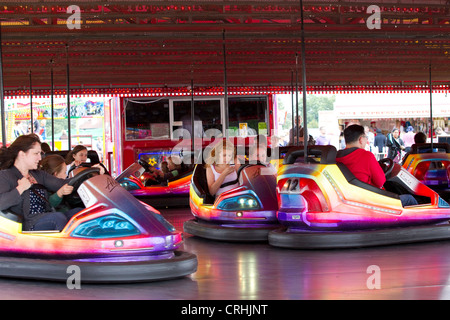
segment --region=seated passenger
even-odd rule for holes
[[[83,163],[87,163],[87,157],[88,151],[86,147],[82,145],[77,145],[68,153],[65,160],[66,160],[67,168],[67,174],[71,171],[78,167]]]
[[[155,179],[156,179],[161,182],[162,181],[166,181],[171,180],[175,178],[180,175],[183,171],[182,168],[183,168],[180,157],[171,156],[167,158],[167,161],[163,161],[161,164],[161,170],[159,170],[153,167],[150,167],[149,172],[154,175]]]
[[[368,137],[366,135],[363,127],[358,125],[351,125],[344,130],[344,137],[346,145],[346,148],[337,152],[336,158],[336,162],[344,164],[355,176],[358,180],[372,185],[378,188],[382,187],[386,180],[384,172],[372,153],[364,149],[366,145]]]
[[[61,179],[65,179],[67,175],[66,173],[67,167],[65,160],[62,156],[56,154],[52,154],[47,156],[40,162],[39,167],[42,170],[56,177]],[[68,195],[72,193],[74,187],[66,184],[54,193],[49,196],[49,201],[51,205],[59,211],[64,212],[69,211],[69,208],[61,205],[64,195]],[[81,210],[81,208],[73,209],[71,216]]]
[[[161,171],[164,173],[168,173],[170,171],[169,168],[168,161],[162,161],[161,164]]]
[[[359,180],[379,188],[383,186],[386,180],[384,172],[372,153],[365,150],[368,138],[366,135],[363,127],[359,125],[351,125],[344,130],[344,135],[346,146],[345,150],[338,150],[336,157],[336,162],[344,164],[354,175]],[[417,202],[413,196],[409,194],[399,195],[403,206],[412,205],[416,205]]]
[[[414,136],[414,143],[417,144],[422,143],[426,143],[427,139],[427,137],[425,133],[421,132],[417,132]]]
[[[417,144],[421,144],[426,143],[427,137],[425,133],[421,132],[417,132],[414,136],[414,143]],[[404,156],[402,160],[403,165],[404,164],[406,159],[407,159],[410,154],[410,152],[407,152]],[[426,153],[431,152],[431,149],[427,149],[425,150],[423,149],[419,152],[422,153]]]
[[[62,230],[68,221],[70,217],[61,212],[55,212],[49,202],[47,190],[51,192],[56,192],[65,186],[67,181],[51,175],[46,172],[37,169],[41,156],[41,143],[39,137],[34,134],[20,136],[7,148],[2,148],[0,152],[0,195],[0,210],[10,210],[14,213],[23,217],[23,231],[44,230]],[[37,185],[42,185],[45,189],[33,187]]]
[[[67,165],[67,170],[66,174],[67,176],[70,172],[79,167],[84,163],[86,163],[88,158],[88,151],[86,147],[82,145],[76,145],[66,156],[66,157],[65,161]],[[104,174],[107,173],[105,167],[100,163],[95,164],[91,167],[99,168],[100,170],[100,174]]]
[[[226,140],[223,140],[223,143],[217,145],[211,152],[210,158],[206,162],[206,175],[209,192],[212,196],[217,196],[226,191],[230,190],[239,186],[237,182],[228,186],[222,187],[223,184],[237,180],[237,168],[234,164],[236,155],[234,145]]]
[[[274,166],[268,161],[267,156],[267,139],[265,136],[259,135],[254,143],[257,144],[252,146],[251,145],[249,158],[250,164],[260,164],[266,167],[261,169],[260,174],[263,175],[276,175],[277,172]]]

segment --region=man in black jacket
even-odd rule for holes
[[[378,128],[376,131],[376,135],[374,141],[374,147],[379,149],[375,149],[378,153],[382,153],[383,151],[383,149],[386,145],[386,140],[387,140],[386,136],[382,133],[381,129]]]

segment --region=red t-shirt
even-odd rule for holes
[[[336,162],[344,164],[354,175],[357,179],[361,181],[372,185],[378,188],[382,187],[386,180],[385,175],[381,167],[372,153],[361,148],[355,148],[350,148],[338,151],[336,159]]]

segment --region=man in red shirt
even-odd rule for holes
[[[381,167],[377,161],[373,153],[364,149],[367,143],[368,138],[366,135],[363,127],[359,125],[351,125],[344,130],[344,137],[346,144],[346,149],[337,151],[336,162],[344,164],[354,175],[359,180],[379,188],[383,186],[386,180],[385,175]],[[409,194],[401,194],[400,199],[403,206],[412,205],[416,205],[417,202],[413,196]]]
[[[378,188],[382,187],[386,180],[385,175],[381,167],[377,161],[373,153],[365,150],[368,139],[362,126],[358,125],[351,125],[344,130],[344,137],[346,144],[346,148],[343,150],[339,150],[336,157],[336,162],[344,164],[355,176],[358,180],[372,185]]]

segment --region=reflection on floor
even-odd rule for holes
[[[408,245],[346,250],[291,250],[272,247],[265,243],[257,243],[245,244],[218,242],[185,235],[185,242],[183,250],[195,253],[198,257],[199,265],[197,272],[188,277],[167,281],[137,284],[115,285],[82,285],[82,290],[68,290],[65,284],[5,279],[0,279],[0,299],[164,299],[221,300],[249,299],[268,300],[322,299],[450,299],[450,242],[438,242]],[[191,217],[189,209],[161,209],[162,214],[178,229],[182,230],[182,223]],[[379,284],[381,289],[376,289],[375,284]]]

